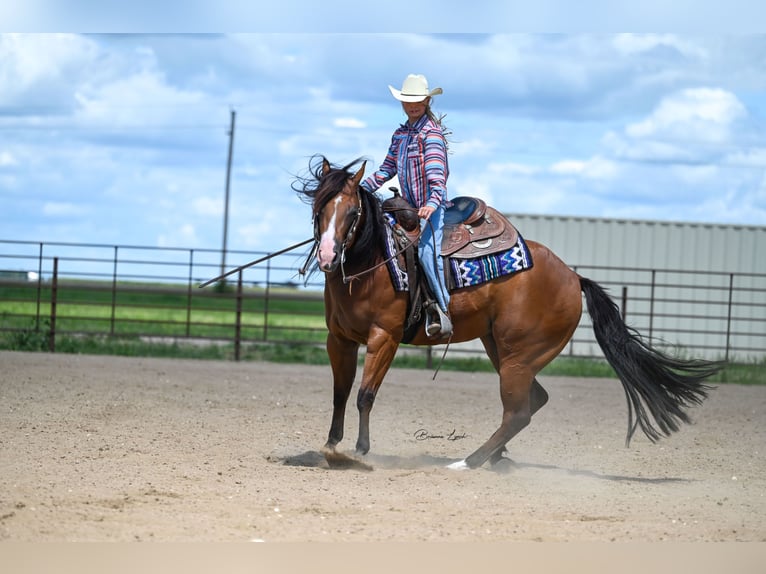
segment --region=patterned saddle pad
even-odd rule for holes
[[[456,222],[454,212],[451,221],[445,217],[444,239],[442,245],[442,253],[445,263],[446,284],[450,292],[459,289],[481,284],[503,276],[527,270],[533,266],[532,256],[523,238],[506,218],[497,211],[481,202],[478,207],[481,213],[477,222],[476,217],[476,210],[471,210],[468,220],[474,223]],[[399,263],[399,258],[392,256],[399,251],[393,229],[395,224],[394,218],[387,214],[390,223],[385,249],[388,260],[388,268],[394,288],[399,291],[409,291],[408,273]],[[454,204],[460,205],[456,199]]]

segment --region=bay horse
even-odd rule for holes
[[[477,468],[489,461],[492,466],[505,457],[507,443],[530,423],[531,417],[548,401],[548,395],[535,376],[563,350],[581,320],[583,294],[598,344],[624,387],[628,409],[627,446],[638,427],[653,442],[679,429],[679,422],[690,423],[685,408],[702,403],[710,387],[703,381],[720,369],[719,363],[674,358],[652,347],[624,323],[618,307],[600,285],[576,273],[543,244],[526,241],[534,263],[530,269],[452,292],[449,309],[454,327],[451,343],[479,339],[499,376],[502,415],[498,429],[468,457],[449,466],[456,469]],[[292,187],[312,208],[315,248],[309,257],[325,275],[324,299],[327,330],[326,347],[333,377],[333,412],[327,441],[321,450],[331,467],[340,466],[350,458],[336,450],[343,437],[346,407],[356,375],[360,345],[367,345],[356,403],[360,417],[355,454],[366,455],[370,448],[369,418],[378,391],[402,341],[409,293],[395,290],[383,259],[387,221],[378,198],[360,186],[366,163],[358,159],[343,167],[334,166],[323,156],[312,157],[308,176],[298,178]],[[409,343],[416,345],[446,344],[448,340],[429,340],[422,327]]]

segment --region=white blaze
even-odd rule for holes
[[[318,261],[321,269],[331,264],[335,256],[335,237],[336,229],[337,207],[341,200],[340,195],[334,200],[333,214],[327,227],[320,238],[318,254]]]

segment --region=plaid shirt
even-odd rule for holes
[[[364,180],[361,185],[368,191],[373,192],[398,173],[402,195],[412,206],[417,208],[427,205],[437,208],[441,205],[448,206],[446,182],[449,174],[446,149],[446,141],[440,126],[425,114],[412,127],[408,122],[402,125],[394,132],[387,155],[377,171]]]

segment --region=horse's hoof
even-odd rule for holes
[[[491,470],[498,473],[509,473],[514,470],[517,466],[513,460],[508,457],[501,457],[496,461],[491,463]]]
[[[362,461],[343,453],[339,452],[333,447],[323,446],[321,452],[331,469],[352,469],[370,471],[374,470],[372,466]]]
[[[461,460],[454,463],[448,465],[447,468],[453,470],[469,470],[470,468],[465,461],[466,460]]]
[[[506,469],[510,467],[515,467],[516,463],[511,459],[510,454],[504,446],[500,451],[495,453],[490,457],[489,462],[493,469]]]

